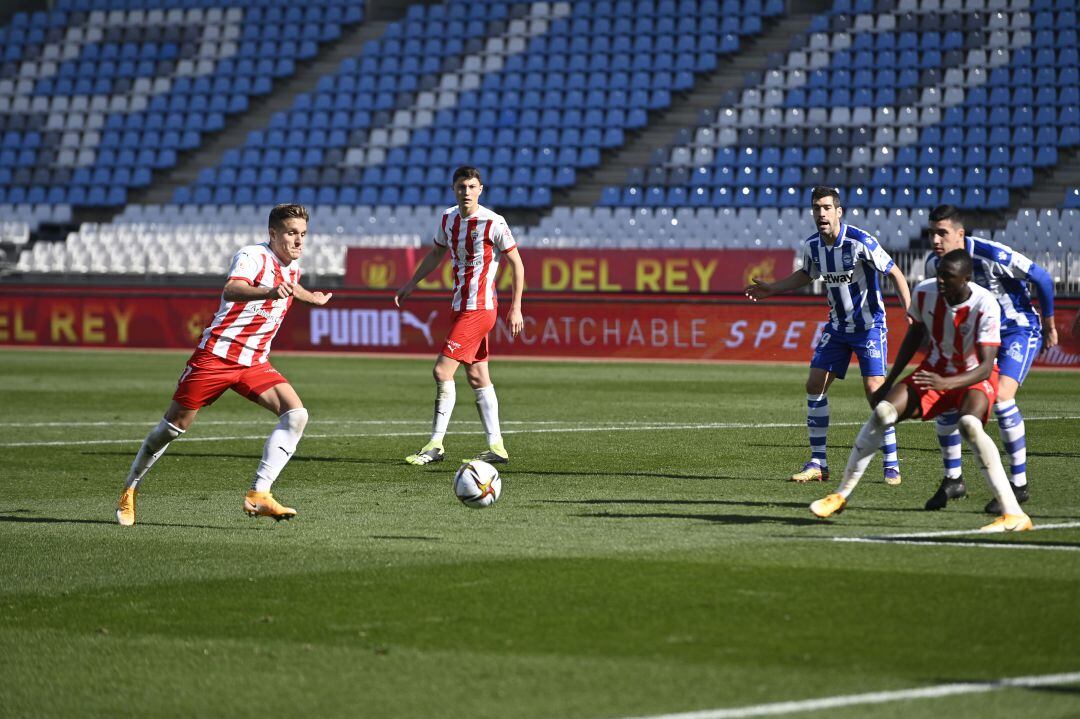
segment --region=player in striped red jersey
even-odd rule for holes
[[[234,256],[218,310],[180,376],[173,399],[161,422],[146,437],[131,467],[116,513],[119,524],[129,526],[135,523],[135,498],[140,481],[169,445],[192,425],[200,408],[211,404],[229,388],[277,415],[280,421],[268,437],[251,488],[243,501],[243,510],[251,516],[270,516],[277,520],[291,518],[297,512],[276,502],[269,489],[295,451],[309,416],[294,388],[267,360],[271,343],[294,299],[314,305],[326,305],[332,294],[305,290],[299,283],[301,273],[299,263],[307,233],[308,213],[301,205],[278,205],[269,213],[269,242],[243,247]]]
[[[1000,345],[1001,308],[993,294],[972,282],[972,258],[963,250],[954,250],[941,257],[935,279],[925,280],[916,286],[909,309],[912,322],[898,352],[896,361],[884,383],[870,398],[875,410],[856,438],[839,490],[809,505],[812,512],[822,518],[841,512],[878,447],[885,429],[906,418],[920,418],[925,422],[947,411],[959,410],[960,432],[975,454],[976,461],[1004,513],[992,523],[981,528],[985,532],[1023,531],[1032,528],[1031,520],[1020,507],[1012,491],[997,448],[984,429],[998,388],[997,352]],[[917,370],[898,384],[897,379],[929,333],[930,349]]]
[[[461,364],[465,364],[467,379],[475,394],[489,449],[474,457],[491,463],[507,463],[509,459],[501,434],[497,399],[488,369],[490,353],[488,335],[497,320],[495,280],[500,261],[504,257],[512,271],[512,299],[506,320],[512,336],[518,336],[523,326],[521,307],[524,282],[524,267],[514,238],[504,218],[478,203],[483,187],[480,173],[475,167],[463,166],[455,170],[451,182],[458,205],[444,211],[435,234],[433,247],[420,262],[411,279],[395,294],[395,304],[399,307],[423,279],[438,267],[448,252],[453,264],[452,327],[433,369],[436,391],[431,439],[416,453],[405,458],[409,464],[423,465],[444,460],[443,441],[456,400],[455,373]]]

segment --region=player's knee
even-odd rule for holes
[[[964,415],[959,418],[959,428],[962,435],[967,441],[972,441],[983,433],[983,424],[978,418],[973,415]]]
[[[890,403],[886,401],[881,401],[875,407],[873,413],[874,421],[882,427],[888,427],[894,425],[897,421],[898,417],[898,413],[895,407]]]
[[[936,425],[940,428],[952,430],[957,423],[958,418],[956,412],[947,412],[938,416],[936,420]]]
[[[282,414],[281,419],[289,429],[298,435],[302,434],[308,421],[309,415],[307,409],[303,407],[291,410]]]

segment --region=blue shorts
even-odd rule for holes
[[[862,376],[885,376],[887,372],[887,331],[882,328],[873,328],[863,331],[851,333],[839,332],[827,326],[823,331],[810,363],[810,367],[827,370],[838,379],[844,379],[853,352],[858,358]]]
[[[1009,330],[1002,330],[1001,337],[1001,344],[997,356],[997,362],[1001,377],[1010,377],[1018,383],[1022,384],[1042,346],[1042,337],[1040,329],[1034,328],[1017,327]]]

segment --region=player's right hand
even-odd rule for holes
[[[289,282],[282,282],[274,287],[270,296],[282,299],[289,297],[293,294],[293,284]]]
[[[769,297],[772,294],[771,287],[767,284],[756,278],[752,278],[753,283],[744,289],[744,294],[749,298],[755,301]]]

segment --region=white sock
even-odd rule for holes
[[[139,483],[151,467],[164,452],[172,441],[184,433],[184,430],[180,429],[163,418],[155,428],[146,437],[132,464],[124,488],[137,488]]]
[[[875,408],[870,418],[864,425],[857,436],[846,466],[843,479],[837,491],[846,499],[852,493],[881,444],[886,428],[894,426],[898,415],[894,406],[882,400]]]
[[[1023,514],[1007,479],[997,447],[984,430],[981,420],[971,415],[963,415],[959,421],[961,434],[973,451],[978,466],[1003,510],[1003,514]]]
[[[432,424],[432,433],[430,441],[441,444],[446,432],[456,401],[456,385],[453,379],[446,381],[436,381],[436,387],[437,391]]]
[[[502,438],[499,417],[499,407],[497,397],[493,385],[480,388],[474,388],[479,415],[486,434],[489,446],[495,446],[502,443]]]
[[[267,438],[262,456],[251,489],[258,492],[269,492],[272,485],[295,451],[308,420],[308,411],[304,408],[297,408],[281,414],[277,425]]]
[[[1010,473],[1012,486],[1021,487],[1027,484],[1026,471],[1026,443],[1025,424],[1019,409],[1016,405],[1015,400],[998,401],[993,407],[998,420],[1001,439],[1006,452],[1010,457]]]

